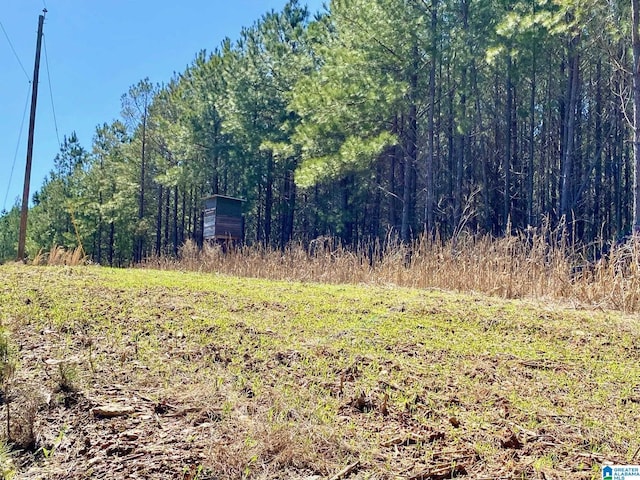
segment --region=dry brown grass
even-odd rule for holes
[[[455,240],[447,241],[420,239],[409,246],[391,242],[369,244],[353,250],[342,247],[337,241],[323,238],[306,247],[301,244],[290,245],[284,251],[256,246],[246,246],[224,251],[218,246],[207,245],[201,250],[191,241],[182,246],[178,259],[157,257],[146,260],[143,267],[222,273],[234,276],[330,283],[349,283],[386,284],[422,288],[436,288],[464,292],[480,292],[505,298],[545,298],[572,303],[580,306],[621,310],[627,312],[640,312],[640,244],[633,242],[611,249],[609,254],[597,261],[593,261],[594,252],[602,250],[602,246],[580,246],[570,243],[563,231],[552,231],[543,228],[501,238],[468,234],[459,235]]]
[[[86,264],[88,259],[81,245],[74,249],[68,250],[60,246],[53,246],[50,251],[44,253],[41,251],[36,255],[32,261],[33,265],[44,266],[76,266]]]

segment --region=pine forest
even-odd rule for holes
[[[317,238],[334,238],[349,249],[375,242],[410,242],[426,236],[444,241],[466,233],[499,237],[546,226],[561,229],[575,244],[603,246],[621,240],[640,224],[636,219],[636,153],[640,135],[634,116],[640,101],[640,80],[634,77],[640,56],[635,1],[596,0],[332,0],[323,12],[311,12],[298,0],[292,0],[280,11],[272,11],[214,50],[197,53],[188,68],[159,85],[142,78],[122,96],[120,119],[97,126],[91,145],[81,145],[75,133],[68,132],[45,183],[34,188],[26,247],[30,257],[54,247],[81,248],[94,263],[125,266],[152,256],[176,256],[184,242],[203,243],[203,198],[215,194],[243,198],[246,243],[280,250],[293,242],[305,245]],[[0,215],[0,262],[16,259],[20,204]]]

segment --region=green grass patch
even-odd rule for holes
[[[195,464],[200,478],[256,478],[329,476],[357,462],[351,474],[366,478],[441,478],[448,476],[531,478],[598,478],[602,462],[637,463],[640,434],[637,420],[640,413],[640,332],[636,318],[612,312],[579,311],[541,303],[498,300],[490,297],[405,288],[294,283],[166,271],[83,268],[1,266],[0,319],[18,350],[19,364],[13,402],[35,390],[39,399],[35,450],[56,452],[21,463],[25,475],[57,471],[80,455],[84,471],[97,475],[129,461],[138,474],[154,478],[151,463],[174,457],[175,476]],[[134,412],[118,418],[98,420],[88,413],[104,402],[130,405]],[[105,445],[109,436],[121,439],[120,443]]]

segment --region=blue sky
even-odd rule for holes
[[[0,29],[0,211],[11,208],[21,196],[25,165],[28,123],[28,108],[19,142],[20,126],[30,92],[29,81],[33,71],[38,16],[46,5],[47,11],[44,29],[44,47],[41,63],[31,185],[31,193],[39,189],[45,176],[53,167],[53,160],[59,149],[53,113],[54,108],[60,141],[75,130],[84,148],[90,149],[95,127],[120,117],[120,96],[131,86],[147,76],[154,83],[167,82],[175,72],[182,72],[200,50],[213,51],[226,36],[236,40],[243,26],[249,26],[271,9],[280,10],[287,0],[110,0],[106,2],[91,0],[4,0],[0,5],[0,20],[20,60],[16,59],[4,32]],[[314,12],[322,9],[323,0],[301,0]],[[10,178],[15,156],[15,167]]]

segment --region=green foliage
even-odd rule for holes
[[[279,11],[271,11],[240,32],[238,41],[226,40],[212,52],[200,51],[188,67],[160,86],[141,79],[122,96],[122,120],[98,127],[91,147],[85,150],[73,133],[63,144],[52,171],[34,197],[26,246],[31,257],[56,245],[72,249],[79,245],[96,262],[122,266],[150,255],[176,254],[186,239],[202,242],[202,198],[213,193],[243,197],[247,241],[284,247],[292,238],[305,242],[324,235],[338,235],[348,244],[367,238],[417,237],[429,222],[444,238],[459,234],[460,226],[488,233],[504,232],[508,223],[518,229],[541,225],[544,218],[560,225],[560,212],[574,215],[576,237],[587,242],[600,235],[611,240],[629,226],[632,189],[627,118],[629,5],[624,1],[578,0],[335,0],[314,17],[298,0],[291,0]],[[0,216],[0,262],[14,257],[17,213],[14,209]],[[576,59],[579,71],[575,91],[568,77]]]
[[[386,148],[398,141],[394,127],[394,118],[406,111],[409,77],[412,73],[410,46],[416,42],[415,36],[422,17],[407,9],[401,1],[384,1],[366,2],[332,2],[330,17],[317,23],[316,29],[325,28],[324,41],[316,46],[318,68],[313,74],[300,80],[295,86],[291,106],[302,118],[293,140],[299,144],[303,155],[303,160],[295,180],[300,186],[307,187],[324,180],[338,179],[351,171],[367,168]]]
[[[74,248],[81,245],[83,238],[91,233],[92,223],[77,222],[92,214],[81,207],[86,198],[85,193],[86,184],[84,179],[88,162],[89,155],[79,142],[74,132],[69,138],[65,137],[59,153],[54,160],[54,168],[45,180],[44,184],[40,190],[34,194],[34,206],[30,213],[29,244],[29,253],[32,258],[42,248],[48,250],[55,246]]]
[[[19,231],[20,215],[20,209],[18,205],[15,205],[9,212],[3,211],[0,215],[0,264],[1,264],[7,261],[14,261],[17,257],[17,248]]]
[[[382,153],[385,148],[395,144],[397,140],[395,136],[388,132],[382,132],[373,138],[347,137],[334,155],[328,155],[324,157],[306,157],[296,172],[296,183],[302,187],[311,187],[320,180],[339,179],[347,172],[368,167],[372,160]]]

